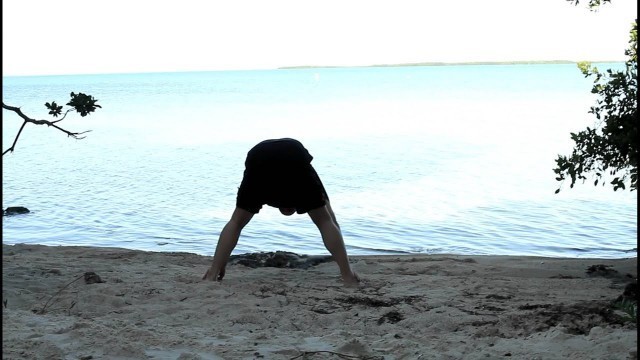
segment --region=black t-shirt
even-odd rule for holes
[[[297,140],[289,138],[284,138],[280,139],[273,139],[262,141],[251,149],[248,153],[245,163],[246,168],[267,169],[277,169],[286,170],[298,166],[310,164],[313,158],[305,147]]]
[[[321,181],[315,170],[310,164],[313,158],[304,146],[297,140],[288,138],[264,140],[251,149],[247,155],[243,180],[238,191],[236,206],[256,214],[264,204],[279,208],[294,208],[300,214],[325,205],[325,201],[328,197]]]

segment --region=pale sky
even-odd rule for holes
[[[123,0],[2,0],[3,76],[211,70],[269,69],[286,66],[314,65],[319,66],[341,66],[431,62],[504,61],[530,60],[623,61],[629,38],[628,34],[637,12],[636,0],[614,0],[594,13],[587,9],[585,0],[577,7],[564,0],[391,0],[385,1],[365,0],[191,0],[173,1]]]

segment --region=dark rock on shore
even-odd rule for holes
[[[600,276],[607,277],[614,276],[618,274],[618,271],[614,269],[609,265],[597,264],[598,265],[593,265],[588,267],[586,273],[590,276]]]
[[[270,252],[250,253],[230,256],[229,263],[232,264],[239,264],[253,268],[262,267],[292,268],[299,269],[307,269],[310,267],[333,260],[331,256],[317,256],[301,255],[289,252],[279,251],[274,252]]]
[[[8,216],[12,215],[25,214],[30,212],[30,210],[25,207],[17,206],[15,207],[9,207],[3,211],[3,216]]]

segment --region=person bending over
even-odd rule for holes
[[[247,154],[243,178],[237,193],[236,207],[220,234],[212,264],[203,277],[204,280],[222,280],[228,260],[237,243],[242,230],[265,204],[279,209],[283,215],[289,216],[296,212],[300,214],[307,213],[318,228],[325,246],[332,256],[339,268],[343,282],[347,285],[356,285],[359,281],[358,275],[351,268],[341,232],[324,187],[317,173],[311,164],[313,158],[304,146],[297,140],[289,138],[265,140],[253,147]]]

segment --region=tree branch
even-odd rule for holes
[[[52,296],[49,299],[44,305],[41,310],[37,311],[38,314],[44,314],[47,307],[52,300],[66,288],[72,284],[73,283],[85,277],[85,275],[83,274],[65,285],[60,289]]]
[[[32,123],[38,125],[45,125],[53,127],[76,139],[83,139],[86,137],[80,135],[84,134],[92,130],[81,132],[72,132],[62,128],[56,124],[64,119],[70,110],[67,110],[64,115],[61,119],[55,121],[41,120],[36,120],[29,117],[24,114],[19,107],[8,106],[3,101],[2,106],[3,109],[15,112],[19,116],[24,120],[24,121],[13,142],[12,146],[3,152],[3,156],[8,153],[14,151],[17,142],[24,128],[27,123]]]

